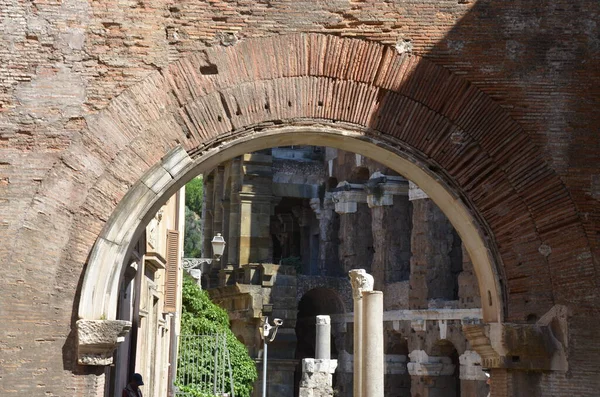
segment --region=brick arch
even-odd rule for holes
[[[142,224],[146,215],[154,210],[160,200],[141,200],[172,193],[185,172],[198,168],[199,160],[222,145],[243,137],[261,136],[262,131],[280,124],[300,126],[318,123],[360,131],[366,137],[392,142],[405,157],[418,159],[430,177],[438,180],[465,205],[471,215],[465,222],[475,222],[484,233],[485,247],[495,253],[503,286],[497,285],[498,297],[502,288],[506,289],[505,311],[509,319],[519,321],[531,313],[543,314],[555,303],[584,301],[594,290],[593,266],[589,246],[567,189],[545,162],[541,151],[499,105],[469,82],[424,58],[408,54],[398,55],[393,48],[366,41],[314,34],[298,34],[246,40],[232,47],[215,47],[187,57],[152,75],[114,99],[104,111],[88,120],[88,132],[77,145],[89,158],[77,158],[81,163],[97,161],[100,172],[91,176],[90,193],[80,208],[78,219],[72,230],[71,243],[84,249],[90,236],[100,236],[88,261],[79,309],[80,317],[101,315],[98,311],[84,309],[90,303],[93,280],[98,271],[92,265],[111,253],[121,257],[139,228],[123,228],[116,213],[130,211],[135,199],[122,201],[126,194],[148,203],[148,207],[136,212],[136,224]],[[110,286],[118,285],[119,272],[108,275]],[[79,226],[89,233],[88,240],[78,238]],[[203,163],[204,168],[220,158],[216,153]],[[113,308],[110,304],[102,314],[110,316]],[[270,146],[280,145],[275,135]],[[175,146],[185,150],[169,152]]]

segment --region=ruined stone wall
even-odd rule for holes
[[[214,46],[234,44],[238,40],[281,33],[317,32],[356,37],[393,45],[423,56],[466,78],[501,104],[545,153],[545,158],[569,190],[551,202],[544,199],[552,190],[536,162],[516,180],[517,189],[527,184],[533,188],[519,193],[529,202],[531,214],[541,220],[536,230],[523,229],[530,219],[511,217],[509,185],[483,185],[477,194],[493,196],[497,204],[484,209],[487,221],[497,224],[497,238],[515,247],[501,259],[504,270],[512,275],[506,294],[513,297],[508,318],[520,322],[531,313],[543,314],[555,301],[571,302],[573,295],[586,297],[574,303],[573,336],[571,378],[548,382],[546,373],[538,377],[548,396],[575,389],[592,396],[600,386],[589,377],[598,371],[597,361],[586,354],[599,350],[598,327],[589,327],[590,314],[597,314],[597,294],[588,284],[598,285],[600,210],[600,183],[598,159],[598,50],[600,46],[597,21],[600,5],[593,1],[505,0],[390,2],[300,2],[98,1],[0,1],[0,260],[2,266],[0,328],[1,394],[98,396],[103,388],[102,369],[80,367],[75,364],[73,324],[78,290],[90,249],[119,199],[146,168],[158,161],[163,149],[173,144],[165,138],[152,141],[152,150],[142,137],[127,148],[127,154],[118,157],[110,139],[87,128],[97,126],[94,115],[120,93],[177,58]],[[482,162],[480,172],[468,176],[472,184],[485,175],[489,159],[466,156],[461,165]],[[132,135],[142,127],[135,113],[128,115]],[[199,71],[205,75],[220,72],[210,65]],[[113,160],[120,165],[119,173],[105,167]],[[90,206],[80,209],[89,193],[94,197]],[[505,164],[506,173],[522,165],[518,163]],[[459,145],[465,137],[457,133],[452,139]],[[570,199],[576,204],[576,214],[569,209]],[[103,175],[103,185],[90,190]],[[582,224],[587,240],[579,233]],[[560,244],[569,249],[551,249]],[[591,244],[593,257],[585,249]],[[559,285],[554,292],[547,285]],[[94,141],[99,149],[89,149]]]

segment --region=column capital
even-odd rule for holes
[[[104,366],[113,364],[113,356],[118,344],[123,341],[125,336],[131,328],[131,322],[122,320],[93,320],[81,319],[76,322],[77,334],[77,344],[78,364],[85,365]]]
[[[361,299],[363,292],[373,291],[374,280],[372,276],[367,273],[365,269],[353,269],[349,271],[349,275],[353,291],[353,295],[354,299]]]
[[[331,320],[329,315],[317,315],[316,318],[316,323],[317,325],[324,324],[331,324]]]
[[[389,206],[393,205],[393,196],[398,195],[402,195],[406,196],[408,193],[408,181],[402,177],[398,176],[391,176],[385,175],[379,172],[375,172],[371,176],[369,180],[365,185],[365,189],[367,193],[367,203],[370,208],[382,206]]]
[[[363,184],[354,184],[344,181],[338,184],[334,192],[332,192],[332,200],[335,204],[335,210],[338,214],[355,213],[357,210],[357,203],[367,203],[367,195]]]

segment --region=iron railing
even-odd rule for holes
[[[180,335],[179,350],[175,395],[179,397],[235,397],[234,391],[233,374],[231,367],[230,356],[225,333],[214,335]]]

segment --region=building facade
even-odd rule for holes
[[[163,204],[190,179],[236,157],[274,147],[297,145],[327,146],[373,158],[417,184],[451,221],[471,259],[481,298],[482,323],[462,324],[463,333],[491,372],[491,396],[596,395],[599,389],[600,221],[598,50],[598,1],[495,0],[274,2],[180,1],[0,1],[0,395],[102,396],[106,389],[106,362],[127,330],[118,316],[120,282],[141,232]],[[410,360],[424,363],[423,353]],[[103,346],[101,355],[87,354]],[[427,356],[441,356],[425,348]],[[246,236],[262,239],[251,230]]]
[[[301,359],[315,357],[315,316],[324,314],[333,316],[333,356],[340,362],[334,378],[335,395],[351,396],[352,387],[353,350],[352,341],[352,298],[348,271],[362,267],[374,276],[375,288],[384,291],[386,396],[432,395],[485,397],[488,393],[481,357],[473,349],[462,330],[463,323],[479,323],[482,319],[480,296],[472,264],[458,234],[444,214],[417,186],[376,161],[356,154],[326,147],[296,146],[246,154],[220,165],[204,176],[205,185],[204,222],[205,252],[210,252],[211,235],[221,232],[228,243],[227,254],[203,273],[203,284],[215,301],[228,310],[234,331],[260,364],[263,352],[258,330],[262,316],[281,318],[284,323],[270,349],[268,386],[270,394],[297,395],[301,374]],[[261,395],[261,380],[255,386],[255,395]]]

